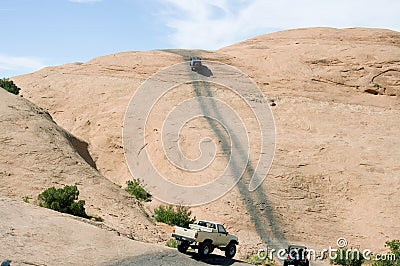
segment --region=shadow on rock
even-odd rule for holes
[[[206,257],[200,257],[195,251],[190,251],[185,254],[179,253],[178,251],[170,249],[172,250],[165,250],[161,252],[157,252],[144,254],[121,259],[122,260],[108,262],[103,264],[103,266],[122,266],[139,265],[144,266],[163,265],[186,266],[188,265],[193,266],[220,265],[220,266],[237,265],[249,265],[242,261],[227,258],[223,256],[212,254]]]
[[[197,261],[200,261],[207,264],[212,265],[219,265],[223,266],[228,265],[244,265],[246,264],[242,261],[227,258],[223,256],[215,254],[211,254],[205,257],[200,255],[196,252],[192,252],[188,251],[187,254],[187,255],[191,256],[191,258]]]
[[[196,72],[201,75],[208,77],[212,76],[213,74],[211,70],[206,66],[204,65],[202,65],[198,67],[197,68]]]

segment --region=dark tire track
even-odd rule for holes
[[[253,164],[249,161],[242,177],[237,184],[240,193],[244,200],[246,209],[250,216],[258,235],[269,247],[277,249],[285,248],[288,244],[278,222],[275,217],[273,208],[267,195],[260,186],[260,187],[251,193],[248,189],[251,177],[253,176],[254,170]],[[209,116],[215,117],[222,123],[230,117],[223,117],[220,113],[216,106],[215,100],[213,100],[213,94],[208,82],[198,81],[192,82],[194,91],[199,100],[202,111],[215,135],[221,141],[220,145],[228,161],[229,161],[230,142],[220,128],[214,119],[209,118]],[[239,152],[244,155],[240,160],[247,161],[245,149],[238,141],[238,139],[233,132],[230,132],[232,139],[232,144],[235,148],[239,148]],[[185,50],[168,50],[167,52],[174,53],[182,56],[185,61],[191,56],[196,56],[195,51]],[[198,80],[199,78],[197,73],[191,71],[188,65],[188,75],[191,80]],[[260,203],[266,204],[264,210],[260,211],[256,206]],[[232,169],[235,174],[240,175],[241,169]],[[199,96],[212,97],[206,99]],[[233,163],[234,166],[238,163]]]

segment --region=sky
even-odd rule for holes
[[[1,41],[0,46],[0,78],[14,76],[33,72],[43,67],[74,62],[85,62],[99,56],[120,52],[175,48],[216,49],[260,35],[287,29],[322,26],[339,28],[358,27],[383,28],[400,31],[400,0],[230,0],[78,0],[0,0]]]

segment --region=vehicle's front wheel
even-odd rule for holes
[[[199,244],[199,247],[198,252],[201,256],[205,256],[209,255],[212,251],[213,249],[212,245],[209,241],[205,241],[205,242]]]
[[[234,243],[230,243],[226,246],[225,251],[225,256],[228,258],[233,258],[235,256],[236,252],[236,245]]]
[[[181,241],[177,246],[178,251],[182,253],[186,253],[186,251],[187,251],[189,247],[189,243],[186,241]]]

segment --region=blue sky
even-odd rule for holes
[[[136,50],[146,50],[172,48],[186,48],[215,49],[259,35],[281,30],[303,27],[325,26],[341,28],[350,27],[363,27],[384,28],[400,31],[400,1],[396,0],[279,0],[149,0],[145,1],[133,0],[0,0],[0,15],[2,35],[0,47],[0,77],[9,77],[32,72],[49,65],[57,65],[72,62],[84,62],[96,57],[112,53]]]

